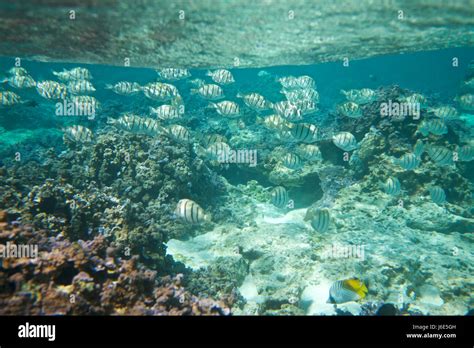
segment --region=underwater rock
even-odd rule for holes
[[[99,236],[89,241],[70,242],[49,236],[47,231],[34,229],[28,226],[3,224],[0,230],[0,242],[5,246],[7,242],[17,245],[25,243],[38,245],[38,257],[3,258],[0,276],[0,314],[5,315],[171,315],[218,315],[231,314],[227,304],[209,299],[202,299],[191,294],[182,287],[182,276],[158,278],[156,272],[145,268],[137,262],[137,257],[133,257],[128,260],[111,256],[111,251],[103,237]]]

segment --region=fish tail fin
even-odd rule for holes
[[[106,84],[104,88],[107,89],[113,89],[113,85],[111,84]]]
[[[207,70],[205,74],[207,76],[212,76],[212,72],[209,70]]]
[[[211,109],[217,109],[217,104],[213,102],[209,102],[209,103],[206,107],[206,108]]]
[[[190,94],[193,95],[197,94],[198,93],[198,89],[190,89]]]
[[[212,222],[212,215],[210,213],[206,213],[203,218],[204,221],[207,222]]]
[[[51,69],[51,73],[55,76],[59,76],[60,73],[56,71],[52,70]]]
[[[236,95],[236,98],[242,98],[245,96],[241,93],[239,91]]]
[[[344,96],[348,96],[347,95],[348,92],[342,89],[341,88],[340,93],[343,94]]]
[[[272,102],[268,101],[266,103],[266,107],[270,109],[272,109],[274,105]]]
[[[117,122],[116,119],[109,117],[108,116],[106,123],[112,125],[116,123]]]

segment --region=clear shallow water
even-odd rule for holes
[[[109,240],[123,248],[130,246],[146,265],[165,274],[174,274],[176,269],[162,264],[165,242],[168,255],[188,268],[188,289],[198,295],[219,298],[236,291],[240,297],[233,309],[235,314],[306,314],[329,315],[344,313],[370,314],[383,303],[396,303],[401,314],[464,314],[472,308],[472,200],[473,171],[472,162],[461,163],[450,169],[436,166],[425,153],[418,171],[406,171],[392,164],[391,159],[409,151],[420,136],[415,135],[418,123],[383,123],[379,116],[377,103],[366,106],[363,118],[349,121],[338,113],[337,108],[345,100],[340,90],[367,88],[380,89],[381,101],[415,92],[424,94],[430,107],[456,104],[453,97],[470,91],[461,85],[469,75],[468,65],[474,56],[474,48],[457,48],[350,61],[348,68],[337,62],[306,66],[288,66],[231,70],[236,82],[223,88],[227,99],[238,102],[243,111],[239,120],[228,120],[207,109],[208,102],[191,93],[189,80],[200,78],[210,82],[205,70],[190,70],[191,78],[174,83],[183,98],[186,111],[184,118],[175,122],[191,130],[191,145],[198,143],[200,134],[218,133],[227,136],[230,147],[256,150],[259,155],[256,169],[244,164],[216,164],[200,156],[193,148],[162,136],[157,139],[110,127],[105,120],[127,113],[149,116],[149,107],[164,104],[146,98],[142,93],[132,96],[121,96],[103,88],[109,83],[129,81],[144,85],[157,79],[154,70],[97,65],[82,65],[90,70],[96,90],[93,94],[102,105],[94,120],[78,117],[59,117],[55,115],[55,102],[43,98],[33,89],[17,90],[5,84],[4,90],[13,90],[25,100],[37,103],[0,108],[0,140],[3,165],[18,174],[30,170],[27,162],[34,161],[42,164],[42,175],[57,181],[60,176],[74,187],[74,195],[89,200],[92,211],[104,209],[84,186],[90,184],[116,201],[109,208],[130,203],[138,213],[123,216],[119,223],[110,215],[103,215],[100,222],[84,220],[75,232],[66,232],[71,240],[89,238],[105,233]],[[308,75],[315,79],[320,98],[318,113],[304,117],[304,122],[329,125],[329,131],[352,131],[360,144],[372,133],[370,125],[383,133],[365,146],[366,156],[360,168],[343,161],[344,152],[334,146],[329,138],[318,141],[324,160],[320,163],[306,163],[302,171],[280,170],[281,153],[292,152],[296,144],[279,140],[272,131],[267,130],[256,120],[273,112],[257,113],[246,107],[235,95],[257,92],[272,102],[284,100],[277,77]],[[28,194],[42,186],[42,182],[22,177],[22,187],[18,190],[22,201],[12,208],[5,199],[2,209],[13,210],[34,224],[58,234],[57,225],[35,219],[40,214],[51,215],[51,221],[63,215],[54,207],[45,210]],[[331,283],[353,277],[362,278],[370,290],[364,301],[339,306],[340,313],[326,302]],[[459,119],[448,123],[449,134],[424,138],[425,143],[447,146],[463,145],[472,140],[472,115],[465,110]],[[178,221],[173,213],[177,200],[191,198],[214,216],[212,225],[192,226]],[[22,64],[36,81],[56,79],[52,72],[73,68],[76,64],[39,63],[25,60]],[[63,128],[78,124],[90,128],[96,137],[92,144],[69,144],[63,142]],[[331,215],[331,225],[326,232],[315,231],[306,217],[311,210],[325,200]],[[280,210],[270,203],[269,190],[278,185],[286,187],[295,206]],[[391,176],[399,177],[405,192],[400,201],[383,193],[378,185]],[[447,192],[447,204],[434,204],[426,192],[430,185],[441,185]],[[133,169],[127,173],[127,161],[115,167],[106,165],[123,159],[117,154],[127,151],[133,160]],[[360,247],[351,257],[341,256],[333,251],[338,248]],[[160,171],[180,180],[168,180],[172,190],[164,190],[167,180],[153,174]],[[0,65],[5,71],[13,65],[14,58],[2,57]],[[168,157],[152,157],[164,147],[173,147]],[[201,158],[210,172],[205,175],[194,163]],[[121,230],[130,230],[129,240],[125,244],[119,235]],[[395,84],[403,90],[385,94]],[[76,224],[66,213],[66,227]],[[173,170],[160,165],[171,160]],[[454,56],[460,61],[457,67],[451,66]],[[153,168],[139,175],[141,166]],[[24,158],[18,162],[13,159],[18,152]],[[339,176],[339,183],[324,179]],[[4,189],[12,190],[12,185],[4,181]],[[56,166],[72,173],[65,176]],[[182,165],[188,173],[184,175],[178,170]],[[422,119],[431,117],[423,110]],[[387,145],[381,150],[378,141]]]

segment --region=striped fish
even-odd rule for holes
[[[226,137],[219,134],[207,134],[201,137],[201,144],[206,148],[215,143],[220,142],[226,143],[227,141]]]
[[[360,118],[362,115],[362,111],[358,104],[350,101],[344,103],[338,107],[339,112],[343,114],[345,116],[352,118]]]
[[[451,106],[442,106],[440,107],[427,109],[431,112],[437,117],[448,120],[452,119],[456,119],[459,115],[457,109]]]
[[[296,77],[292,76],[286,76],[288,77],[283,77],[276,80],[283,86],[281,87],[283,87],[287,89],[294,89],[299,88],[298,81],[298,80]]]
[[[289,169],[296,170],[302,168],[304,164],[303,163],[303,162],[299,156],[293,153],[288,153],[283,159],[283,165]]]
[[[187,143],[191,141],[191,135],[188,129],[180,125],[172,125],[166,128],[166,132],[170,137],[176,141],[181,142]]]
[[[327,209],[317,209],[313,214],[312,220],[311,221],[311,225],[314,230],[318,232],[324,233],[324,232],[328,231],[330,223],[330,217],[329,210]]]
[[[418,139],[413,148],[413,153],[419,158],[420,158],[425,149],[425,145],[421,139]]]
[[[164,120],[170,120],[177,119],[182,117],[182,115],[180,112],[179,107],[174,106],[165,104],[160,106],[156,108],[150,107],[150,112],[158,117],[159,119]]]
[[[20,96],[13,92],[9,91],[0,91],[0,105],[5,106],[9,106],[17,104],[22,103]]]
[[[69,100],[76,105],[76,108],[80,110],[93,110],[95,111],[102,106],[100,103],[95,97],[91,96],[72,96]]]
[[[107,84],[106,83],[105,89],[109,89],[111,90],[115,93],[121,95],[133,95],[139,92],[142,88],[138,83],[134,82],[120,81],[121,82],[117,82],[115,85]]]
[[[271,203],[275,206],[279,208],[285,208],[289,202],[289,198],[287,190],[284,187],[280,186],[276,186],[271,192]]]
[[[445,192],[441,187],[437,186],[434,186],[429,188],[429,193],[431,198],[433,202],[439,205],[439,204],[443,204],[446,200],[446,196]]]
[[[348,302],[355,301],[365,298],[368,291],[367,287],[363,282],[356,278],[341,280],[334,282],[330,288],[329,292],[329,296],[328,303],[334,303],[339,304]]]
[[[176,87],[170,84],[158,82],[154,82],[146,85],[142,88],[144,95],[148,98],[161,101],[168,101],[174,98],[179,95],[179,93]]]
[[[223,69],[219,69],[214,71],[207,71],[206,75],[211,77],[213,81],[219,84],[225,85],[234,83],[236,81],[235,80],[232,74],[229,70]]]
[[[335,146],[336,146],[344,151],[351,151],[357,148],[358,146],[355,136],[349,132],[341,132],[336,134],[335,134],[332,139]]]
[[[412,170],[416,168],[420,163],[420,159],[414,154],[412,153],[408,153],[403,155],[398,159],[395,159],[394,163],[398,165],[401,167],[406,170]]]
[[[295,140],[307,143],[311,143],[319,140],[318,137],[318,129],[315,125],[306,123],[300,123],[296,124],[291,124],[289,125],[291,134]]]
[[[322,155],[320,150],[318,146],[310,144],[300,144],[298,148],[299,153],[304,159],[309,160],[314,160],[321,161],[322,159]]]
[[[245,104],[250,108],[256,111],[262,111],[273,107],[273,104],[265,100],[265,98],[261,95],[257,93],[252,93],[247,95],[243,95],[239,93],[238,93],[236,97],[239,98],[243,98]]]
[[[401,185],[398,179],[393,177],[390,178],[389,177],[383,186],[385,192],[390,195],[395,196],[399,195],[401,191]]]
[[[43,97],[47,99],[62,99],[66,98],[67,94],[67,88],[64,84],[56,82],[56,81],[47,80],[45,81],[41,81],[36,84],[36,88],[39,94]]]
[[[266,117],[262,119],[257,118],[257,123],[261,123],[267,128],[273,130],[286,130],[290,128],[289,124],[285,119],[278,115],[274,114]]]
[[[364,88],[359,90],[355,89],[353,89],[346,91],[341,89],[341,93],[345,96],[348,101],[353,102],[359,104],[366,104],[375,101],[377,97],[376,92],[373,90],[368,88]]]
[[[273,109],[278,115],[283,117],[288,120],[292,121],[301,119],[301,112],[295,104],[289,101],[281,101],[273,104]]]
[[[291,90],[283,89],[279,92],[283,94],[284,94],[287,100],[293,103],[295,103],[302,100],[311,100],[315,102],[319,102],[319,94],[317,90],[310,88],[306,88],[308,89],[289,89]]]
[[[64,81],[77,80],[88,80],[92,79],[92,76],[89,70],[85,68],[77,67],[70,70],[63,69],[63,71],[61,72],[57,72],[53,71],[53,75],[57,76],[60,80]]]
[[[311,100],[300,100],[295,103],[295,104],[300,111],[301,115],[303,116],[312,114],[318,111],[317,103],[315,101]]]
[[[445,123],[442,119],[433,119],[431,120],[425,120],[421,122],[418,128],[418,132],[420,132],[423,136],[427,136],[430,133],[436,135],[442,135],[447,133],[448,129]]]
[[[10,68],[7,73],[10,75],[17,75],[24,76],[28,75],[28,71],[25,68],[21,67],[15,67],[17,66]]]
[[[189,199],[181,199],[177,204],[175,214],[178,218],[187,223],[192,224],[199,224],[205,222],[211,222],[211,216],[205,213],[203,209],[195,202]]]
[[[80,125],[74,125],[76,126],[69,127],[64,130],[64,136],[69,140],[75,142],[84,143],[88,143],[93,141],[93,134],[91,130],[87,128]]]
[[[474,94],[463,94],[465,95],[457,96],[455,99],[455,100],[463,110],[474,111]]]
[[[309,76],[305,75],[303,76],[301,76],[296,79],[296,83],[298,88],[302,89],[315,88],[316,86],[314,79]]]
[[[188,69],[172,68],[162,68],[164,69],[157,70],[157,73],[162,79],[167,80],[175,81],[183,79],[191,76],[191,75]]]
[[[205,84],[196,89],[192,89],[190,90],[191,94],[196,94],[205,99],[211,100],[215,100],[225,98],[224,93],[222,89],[219,85],[213,84]]]
[[[206,156],[211,160],[219,161],[223,159],[229,153],[231,149],[229,145],[227,143],[223,142],[216,142],[207,147],[206,152]]]
[[[432,145],[428,146],[427,146],[426,150],[431,159],[437,164],[440,165],[451,165],[454,163],[454,159],[453,152],[447,148],[441,146],[437,146]]]
[[[457,146],[456,151],[458,155],[458,160],[461,161],[467,162],[473,160],[474,158],[474,146],[472,145],[465,145],[461,147]]]
[[[426,106],[427,104],[427,100],[423,95],[416,93],[415,93],[403,98],[403,99],[405,103],[414,104],[420,104],[420,108],[422,106]]]
[[[72,94],[86,94],[91,93],[96,91],[96,90],[92,84],[92,83],[87,80],[73,80],[68,83],[67,87],[68,91]]]
[[[120,129],[134,133],[139,134],[143,134],[151,136],[155,136],[161,133],[163,129],[158,122],[151,118],[146,118],[131,114],[127,114],[117,119],[108,118],[107,123],[115,126]]]
[[[240,116],[240,108],[238,104],[232,101],[222,101],[218,103],[215,103],[211,102],[208,107],[216,109],[217,113],[220,115],[227,117],[232,118]]]
[[[3,83],[7,82],[12,87],[20,89],[25,88],[31,88],[36,86],[36,83],[32,77],[27,74],[25,75],[16,74],[18,75],[13,75],[6,78],[1,81]]]

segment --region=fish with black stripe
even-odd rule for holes
[[[336,146],[344,151],[351,151],[359,147],[358,146],[356,139],[352,133],[348,132],[340,132],[336,134],[335,134],[332,139],[335,146]]]
[[[211,100],[216,100],[221,99],[225,97],[224,92],[220,86],[215,84],[205,84],[196,89],[191,89],[190,92],[192,94],[196,94],[200,96],[201,98]]]
[[[412,170],[416,168],[420,163],[420,159],[415,154],[411,153],[408,153],[403,155],[398,159],[394,159],[394,163],[406,170]]]
[[[189,199],[181,199],[177,204],[175,212],[175,215],[184,222],[186,223],[195,225],[211,221],[211,215],[206,213],[197,203]]]
[[[474,146],[469,144],[460,147],[458,146],[457,145],[456,152],[458,155],[458,159],[459,161],[468,162],[473,160],[474,158]]]
[[[142,87],[137,83],[136,82],[120,81],[113,85],[109,84],[106,84],[105,89],[107,89],[111,90],[115,93],[121,95],[134,95],[141,91]]]
[[[419,159],[423,153],[425,149],[425,145],[421,139],[418,139],[413,148],[413,152]]]
[[[296,170],[302,168],[304,164],[302,160],[299,156],[295,154],[290,152],[283,158],[283,165],[287,168],[292,170]]]
[[[271,201],[273,205],[279,208],[285,208],[287,205],[289,201],[289,196],[287,190],[282,186],[278,186],[274,188],[273,188],[271,192]]]
[[[68,83],[67,87],[68,91],[72,94],[86,94],[91,93],[96,91],[95,87],[93,85],[90,81],[86,80],[73,80]]]
[[[448,129],[443,119],[432,119],[430,120],[425,120],[421,122],[418,128],[417,132],[421,133],[423,136],[427,136],[430,133],[436,135],[442,135],[448,133]]]
[[[127,114],[117,119],[108,118],[107,123],[115,126],[120,129],[134,133],[139,134],[143,134],[151,136],[155,136],[162,133],[163,129],[158,122],[151,118],[146,118],[131,114]]]
[[[216,103],[210,102],[208,106],[208,108],[214,108],[217,112],[219,115],[231,118],[239,117],[240,115],[240,108],[238,104],[232,101],[223,101]]]
[[[318,129],[315,125],[307,123],[299,123],[295,124],[288,124],[289,129],[292,135],[295,140],[307,143],[311,143],[320,140],[318,137]]]
[[[93,141],[93,134],[91,130],[83,126],[79,125],[75,125],[64,129],[64,137],[73,142],[85,143],[89,143]]]
[[[359,105],[353,102],[349,101],[342,104],[338,107],[339,112],[343,114],[345,116],[352,118],[358,118],[362,117],[362,111]]]
[[[244,102],[247,106],[255,111],[263,111],[269,109],[273,107],[273,104],[265,99],[263,96],[257,93],[251,93],[247,95],[245,95],[238,93],[236,97],[238,98],[242,98]]]
[[[217,69],[219,70],[211,71],[207,71],[206,75],[211,77],[213,81],[219,84],[226,85],[231,84],[235,82],[235,80],[232,74],[229,70],[223,69]]]
[[[324,208],[322,209],[316,209],[316,210],[312,212],[312,217],[310,223],[312,227],[315,231],[323,233],[329,230],[330,223],[331,219],[330,214],[328,209]]]
[[[23,103],[22,102],[20,96],[13,92],[9,91],[0,91],[0,105],[3,106],[10,106]]]
[[[172,68],[164,68],[156,71],[159,76],[161,79],[175,81],[187,78],[191,76],[191,75],[188,69]]]
[[[357,301],[366,297],[368,290],[367,286],[360,280],[356,278],[350,278],[352,279],[340,280],[333,283],[329,290],[329,298],[327,302],[330,303],[339,304],[353,301]]]
[[[436,164],[444,166],[448,166],[453,164],[454,162],[454,156],[453,151],[452,151],[445,147],[432,145],[428,145],[426,149],[427,152],[429,156]]]
[[[391,177],[390,179],[389,177],[383,186],[384,192],[390,195],[395,196],[399,195],[401,192],[401,185],[398,179],[394,177]]]
[[[153,82],[143,86],[142,90],[145,96],[148,98],[161,101],[168,101],[178,96],[179,96],[179,92],[176,87],[170,84],[166,83],[157,82]]]
[[[190,131],[186,128],[180,125],[175,124],[165,128],[166,134],[176,141],[184,143],[189,143],[191,140],[191,135]]]
[[[311,144],[300,144],[298,148],[298,152],[304,159],[312,161],[322,161],[322,155],[320,150],[318,146]]]
[[[433,202],[439,205],[445,203],[446,199],[446,195],[444,190],[439,186],[433,186],[429,188],[429,193],[431,198]]]
[[[50,99],[63,99],[67,97],[67,88],[64,84],[56,82],[56,81],[47,80],[45,81],[41,81],[36,84],[36,88],[38,92],[43,98]]]

